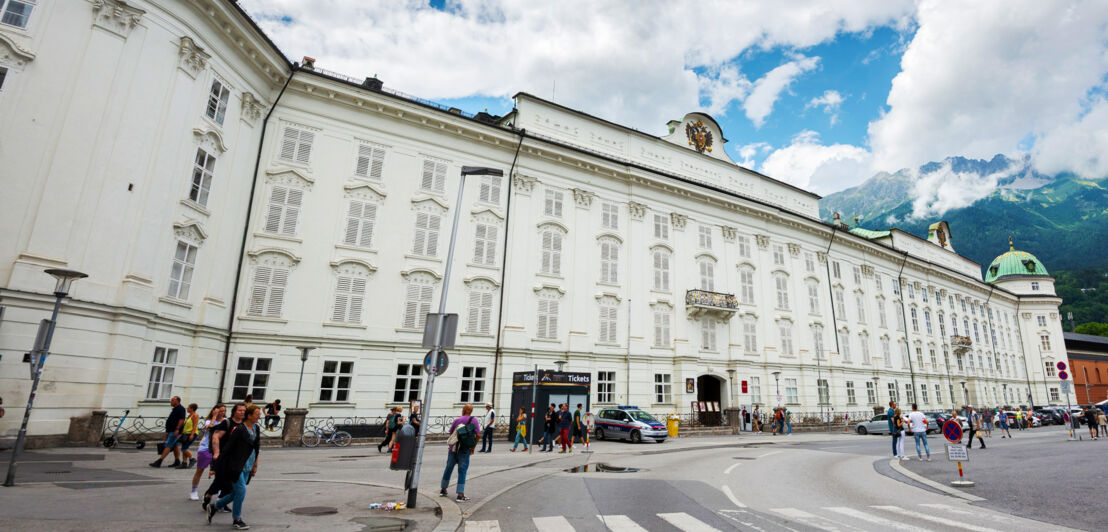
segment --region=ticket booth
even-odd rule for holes
[[[590,405],[591,373],[563,372],[551,370],[539,370],[537,391],[534,386],[535,372],[514,372],[510,412],[499,412],[511,422],[508,437],[510,441],[514,440],[516,429],[516,418],[521,407],[530,417],[533,392],[535,400],[535,419],[527,439],[532,445],[542,438],[546,410],[552,403],[556,407],[563,403],[569,404],[568,411],[572,414],[576,409],[578,404],[582,404],[582,413],[589,413]]]

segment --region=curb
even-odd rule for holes
[[[985,501],[986,499],[976,496],[938,482],[933,481],[913,472],[905,468],[900,464],[898,459],[894,458],[889,461],[890,467],[898,473],[914,481],[940,491],[949,495],[963,499],[970,502],[976,502]]]

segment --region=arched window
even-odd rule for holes
[[[664,248],[657,248],[652,251],[653,265],[653,289],[666,291],[670,290],[670,272],[671,256],[669,251]]]
[[[618,283],[618,272],[620,248],[619,242],[612,238],[605,238],[600,240],[600,263],[601,267],[600,280],[605,283]]]
[[[548,274],[561,275],[561,263],[564,233],[554,226],[547,226],[542,229],[541,234],[541,261],[540,272]]]
[[[740,288],[740,301],[745,304],[755,304],[754,295],[754,270],[751,266],[746,265],[741,267],[739,272]]]
[[[777,273],[775,276],[776,298],[776,306],[778,309],[789,310],[788,277],[785,273]]]
[[[699,275],[700,282],[699,286],[701,290],[710,291],[715,291],[714,278],[714,272],[715,262],[707,258],[703,258],[698,261]]]

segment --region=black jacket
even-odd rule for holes
[[[241,474],[247,461],[252,453],[260,454],[260,428],[255,424],[254,437],[250,437],[249,432],[244,424],[235,424],[228,433],[221,436],[220,441],[220,457],[215,467],[218,475],[233,483]]]

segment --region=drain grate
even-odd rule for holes
[[[641,469],[629,467],[613,466],[603,463],[597,463],[593,464],[586,464],[562,470],[571,473],[586,473],[591,472],[614,473],[632,473],[644,471]]]
[[[312,506],[308,507],[301,507],[290,510],[289,512],[294,514],[312,516],[317,516],[332,515],[338,513],[338,509],[334,507],[322,506]]]

